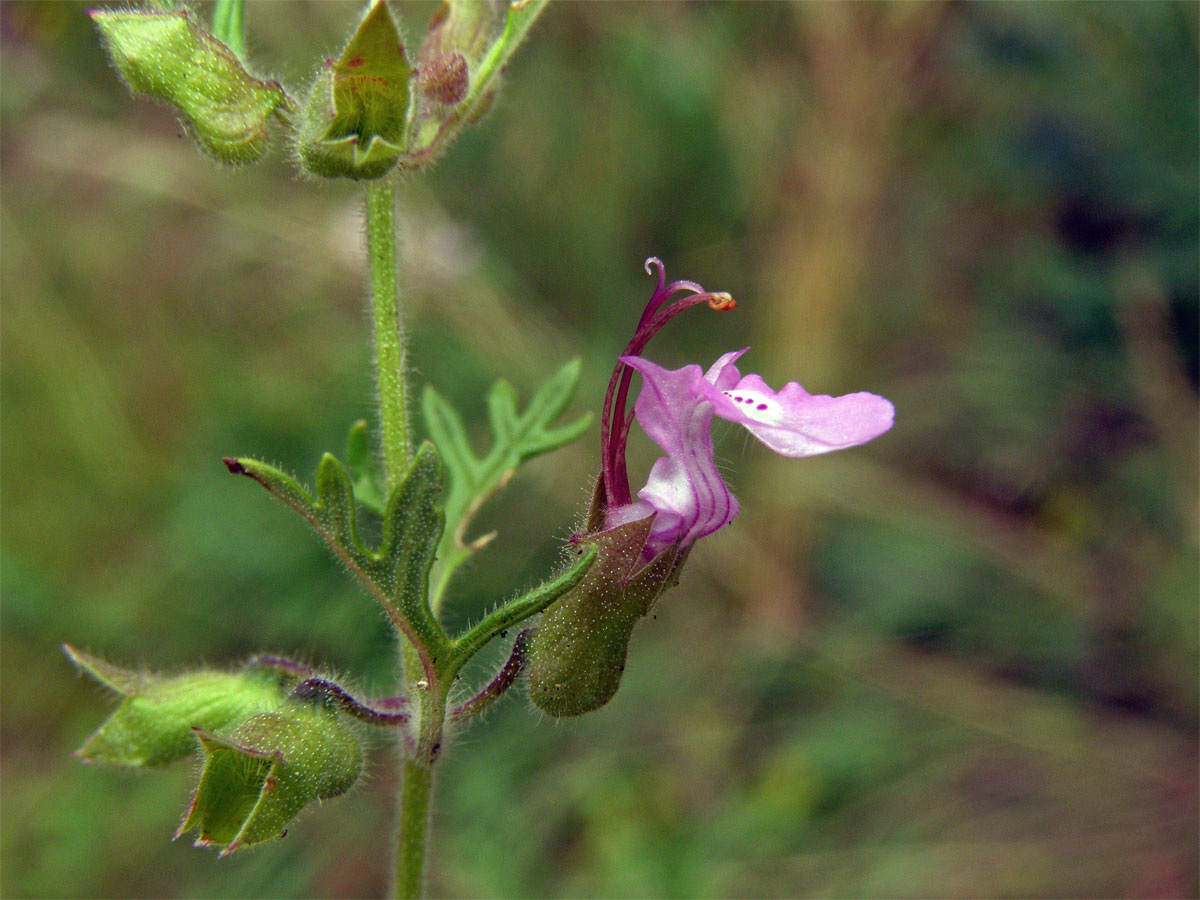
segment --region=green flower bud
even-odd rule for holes
[[[409,81],[412,73],[394,20],[384,0],[373,0],[354,34],[337,60],[330,61],[312,84],[305,107],[296,147],[303,167],[318,176],[369,179],[381,178],[397,163],[405,145],[409,103]]]
[[[86,762],[138,767],[166,765],[195,751],[197,745],[194,727],[214,732],[260,712],[278,707],[285,700],[287,677],[274,669],[250,668],[240,672],[203,670],[171,676],[162,676],[125,670],[65,645],[65,651],[78,666],[123,697],[120,707],[75,753]]]
[[[528,674],[529,698],[540,710],[557,717],[581,715],[604,706],[619,688],[634,624],[648,613],[656,599],[676,582],[686,555],[677,546],[667,549],[645,565],[640,556],[652,523],[651,517],[581,538],[575,546],[594,544],[597,548],[596,560],[582,581],[547,609],[530,644]]]
[[[362,771],[363,754],[359,739],[351,727],[320,699],[314,701],[293,699],[274,712],[259,713],[221,735],[198,730],[205,756],[199,782],[185,818],[175,836],[197,829],[197,846],[221,846],[223,854],[284,835],[287,824],[309,803],[342,795],[354,785]]]
[[[276,81],[263,81],[251,75],[228,47],[199,25],[187,10],[153,12],[107,9],[88,12],[101,34],[104,45],[116,69],[131,89],[171,103],[183,117],[184,123],[203,150],[222,162],[234,165],[257,161],[268,148],[270,119],[291,108],[291,100]]]

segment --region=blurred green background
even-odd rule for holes
[[[414,378],[435,382],[482,430],[481,391],[501,373],[526,391],[571,355],[586,361],[576,412],[599,409],[607,376],[652,287],[641,260],[661,255],[671,275],[735,294],[736,314],[690,313],[657,338],[650,355],[673,367],[750,345],[744,368],[824,394],[869,389],[896,402],[895,430],[860,450],[799,462],[777,458],[730,427],[718,430],[718,456],[744,507],[734,526],[697,546],[680,586],[637,631],[623,688],[606,709],[580,720],[553,722],[511,698],[454,745],[442,769],[429,886],[439,896],[1197,896],[1197,205],[1197,5],[1188,3],[555,4],[513,64],[502,101],[431,173],[403,183],[400,214]],[[372,405],[358,190],[298,181],[283,151],[256,168],[226,172],[195,154],[169,110],[130,97],[107,66],[81,4],[0,4],[3,196],[2,895],[6,897],[360,897],[384,892],[394,786],[390,749],[378,746],[364,786],[301,820],[286,840],[224,860],[170,840],[194,776],[186,764],[141,776],[82,766],[67,756],[111,708],[101,689],[79,677],[57,648],[62,640],[122,662],[165,668],[233,661],[263,648],[333,665],[363,689],[385,690],[395,673],[384,620],[289,512],[220,466],[222,454],[257,455],[305,474]],[[460,586],[456,622],[547,572],[584,501],[598,454],[596,434],[531,467],[485,515],[503,534]],[[352,26],[353,4],[253,3],[248,11],[252,59],[297,89]],[[415,41],[434,5],[399,9]],[[635,438],[633,469],[645,473],[654,449]]]

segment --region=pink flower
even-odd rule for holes
[[[786,456],[802,457],[855,446],[891,428],[894,408],[887,400],[865,392],[842,397],[812,396],[792,382],[776,393],[757,375],[742,376],[734,363],[745,351],[726,353],[705,373],[697,364],[669,371],[640,356],[649,340],[675,315],[702,302],[721,310],[736,306],[729,294],[708,292],[691,281],[666,282],[663,264],[655,258],[646,261],[647,272],[657,269],[658,283],[633,336],[616,364],[605,400],[601,426],[602,465],[584,525],[572,542],[595,548],[595,558],[583,581],[545,610],[530,645],[528,675],[529,695],[536,706],[553,716],[577,716],[604,706],[618,690],[634,625],[677,580],[694,541],[729,524],[739,507],[717,470],[710,428],[714,415],[741,424],[768,447]],[[631,495],[624,453],[634,416],[651,439],[664,451],[635,499]],[[625,412],[634,372],[641,374],[643,385],[632,413]]]
[[[738,512],[738,505],[716,468],[710,426],[714,415],[742,425],[761,442],[781,455],[799,458],[857,446],[878,436],[893,426],[894,410],[890,401],[871,393],[856,393],[838,397],[811,394],[792,381],[776,392],[757,374],[742,376],[735,363],[747,350],[726,353],[704,373],[697,364],[669,371],[638,355],[652,336],[674,315],[703,301],[720,310],[735,306],[729,294],[709,293],[693,282],[665,283],[665,268],[656,257],[646,261],[647,272],[657,268],[658,285],[644,312],[637,331],[614,370],[605,404],[602,434],[604,464],[602,470],[606,503],[605,528],[612,528],[655,515],[642,555],[646,562],[674,544],[685,550],[696,540],[725,527]],[[667,454],[655,461],[646,485],[631,499],[625,462],[625,447],[632,417],[624,411],[633,370],[642,375],[643,385],[633,411],[646,434]],[[687,296],[664,308],[669,297],[686,290]]]

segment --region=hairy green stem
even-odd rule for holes
[[[433,766],[438,757],[446,713],[444,697],[439,704],[430,704],[429,697],[431,690],[440,691],[440,685],[428,685],[412,644],[401,635],[399,639],[405,682],[416,687],[420,700],[416,747],[400,744],[400,791],[397,802],[397,829],[394,868],[393,897],[408,900],[422,896],[431,813]]]
[[[432,791],[432,766],[424,764],[421,760],[404,760],[402,768],[402,781],[399,811],[399,833],[396,862],[394,897],[412,900],[420,897],[422,893],[430,814],[430,803]]]
[[[366,183],[366,232],[383,466],[386,493],[389,497],[410,463],[404,333],[400,313],[396,244],[394,180],[386,178]],[[398,831],[394,865],[395,876],[394,895],[402,899],[421,896],[429,829],[433,771],[446,716],[445,701],[440,684],[430,684],[416,649],[401,633],[398,638],[405,687],[419,695],[418,739],[415,748],[401,746],[401,785],[398,800]]]
[[[366,210],[367,243],[381,435],[386,488],[389,494],[407,467],[410,457],[407,411],[407,392],[405,376],[405,349],[399,307],[393,179],[386,178],[368,182]]]
[[[416,744],[403,761],[401,789],[398,811],[398,834],[395,867],[394,897],[411,900],[422,895],[430,822],[434,766],[440,756],[447,713],[447,693],[445,684],[438,682],[418,684],[420,715]]]

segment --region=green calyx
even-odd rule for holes
[[[504,67],[549,0],[445,0],[433,19],[412,66],[386,0],[370,0],[359,24],[337,59],[328,60],[309,88],[292,137],[301,168],[318,177],[370,180],[384,177],[395,168],[410,170],[428,166],[442,154],[462,128],[478,120],[492,105]],[[220,162],[237,165],[257,161],[269,147],[271,120],[289,118],[297,107],[279,82],[257,78],[245,67],[245,34],[242,0],[217,0],[211,30],[201,26],[191,10],[148,0],[150,9],[102,9],[89,11],[115,68],[132,89],[172,104],[201,148]]]
[[[190,11],[146,11],[103,9],[88,12],[99,31],[112,63],[131,89],[170,103],[181,115],[188,130],[205,151],[222,162],[235,165],[257,161],[269,146],[271,122],[292,108],[292,102],[278,82],[262,80],[250,74],[231,49],[198,24]]]
[[[318,176],[369,179],[381,178],[397,164],[405,146],[412,71],[395,22],[384,0],[374,0],[338,59],[330,61],[313,83],[305,107],[296,147],[303,167]]]
[[[594,546],[597,559],[581,582],[546,609],[529,646],[528,691],[534,706],[555,717],[579,716],[602,707],[617,693],[635,623],[649,612],[657,598],[676,583],[687,553],[676,545],[645,564],[640,555],[653,521],[651,517],[584,537],[574,545],[579,552]]]
[[[400,164],[405,168],[414,169],[429,165],[443,153],[462,128],[478,120],[490,107],[495,97],[503,69],[537,17],[547,5],[548,0],[445,0],[432,19],[425,39],[418,53],[417,90],[410,122],[406,153]]]
[[[276,670],[252,667],[236,672],[201,670],[170,676],[160,676],[123,669],[64,644],[65,652],[79,667],[123,697],[115,713],[74,753],[86,762],[135,767],[159,767],[186,756],[198,748],[194,728],[217,731],[256,714],[279,707],[286,698],[290,679]]]
[[[363,750],[353,729],[322,701],[291,700],[275,711],[260,713],[221,733],[196,730],[204,752],[204,761],[197,787],[186,816],[175,836],[196,829],[198,846],[222,846],[222,855],[284,835],[287,824],[309,803],[339,796],[349,790],[362,774]]]
[[[338,58],[329,62],[311,85],[298,135],[297,150],[302,167],[318,176],[369,180],[386,176],[394,167],[409,170],[428,166],[447,148],[461,128],[477,120],[491,105],[505,64],[544,6],[547,0],[446,0],[433,18],[414,67],[405,55],[396,24],[383,0],[372,0],[356,31]]]

